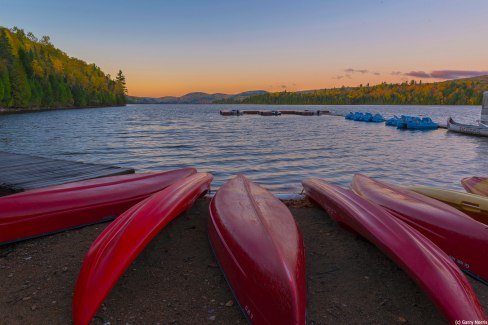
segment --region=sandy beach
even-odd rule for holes
[[[208,243],[206,232],[206,224],[208,216],[208,199],[199,199],[193,208],[175,220],[157,236],[130,267],[112,291],[98,311],[93,324],[171,324],[246,324],[245,320],[219,268]],[[373,324],[442,324],[447,323],[428,298],[406,274],[370,243],[338,226],[323,210],[307,202],[289,203],[290,209],[303,233],[306,251],[308,287],[308,324],[343,324],[350,323]],[[71,324],[71,305],[74,286],[85,254],[93,241],[108,224],[98,224],[49,236],[0,247],[0,324]],[[488,311],[488,287],[471,279],[470,280],[484,308]]]

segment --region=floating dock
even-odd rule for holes
[[[311,116],[329,115],[333,115],[330,111],[324,110],[316,110],[318,111],[310,110],[260,110],[262,111],[256,110],[232,110],[228,111],[220,111],[220,115],[227,116],[255,115],[268,116],[292,115]]]
[[[107,165],[69,161],[64,160],[39,157],[29,155],[8,153],[0,151],[0,195],[6,195],[49,186],[109,176],[128,174],[135,173],[134,169]]]
[[[228,111],[219,111],[220,115],[227,116],[257,115],[266,116],[294,115],[309,116],[318,116],[322,115],[337,116],[346,116],[342,114],[333,113],[327,110],[315,110],[317,111],[311,110],[261,110],[263,111],[255,110],[230,110]],[[439,128],[447,129],[447,123],[437,123]]]

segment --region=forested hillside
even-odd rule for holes
[[[51,44],[49,37],[44,36],[39,40],[31,33],[26,33],[21,29],[15,28],[9,29],[0,26],[0,108],[32,108],[55,107],[79,107],[125,105],[126,101],[125,97],[126,93],[125,78],[120,70],[114,81],[94,64],[88,64],[81,60],[71,57]]]
[[[404,104],[415,105],[480,105],[483,91],[488,91],[488,76],[484,76],[466,79],[462,79],[433,83],[424,83],[413,81],[408,83],[396,84],[390,84],[384,83],[372,86],[346,87],[297,92],[281,92],[271,93],[245,98],[241,100],[227,99],[218,101],[218,103],[266,104],[318,104],[341,105],[364,104],[378,105],[385,104],[400,105]]]

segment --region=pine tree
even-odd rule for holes
[[[124,76],[122,71],[120,69],[116,77],[116,83],[119,84],[123,91],[124,95],[128,94],[127,93],[126,82],[125,76]]]
[[[126,80],[121,70],[120,69],[116,77],[116,85],[115,90],[116,94],[115,95],[116,101],[118,105],[125,105],[126,103],[127,88],[126,87]]]

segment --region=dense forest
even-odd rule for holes
[[[52,45],[48,36],[44,36],[39,40],[31,33],[26,33],[21,29],[15,27],[11,29],[0,27],[0,108],[32,108],[55,107],[80,107],[126,105],[126,91],[125,78],[121,70],[113,80],[94,64],[88,64],[81,60],[70,57],[65,53]]]
[[[434,83],[424,83],[413,81],[397,84],[391,84],[383,83],[372,86],[346,87],[297,92],[278,92],[249,97],[241,100],[229,99],[218,100],[214,103],[227,104],[314,104],[343,105],[366,104],[376,105],[387,104],[402,105],[406,104],[413,105],[480,105],[483,91],[488,91],[488,76],[454,80]]]

